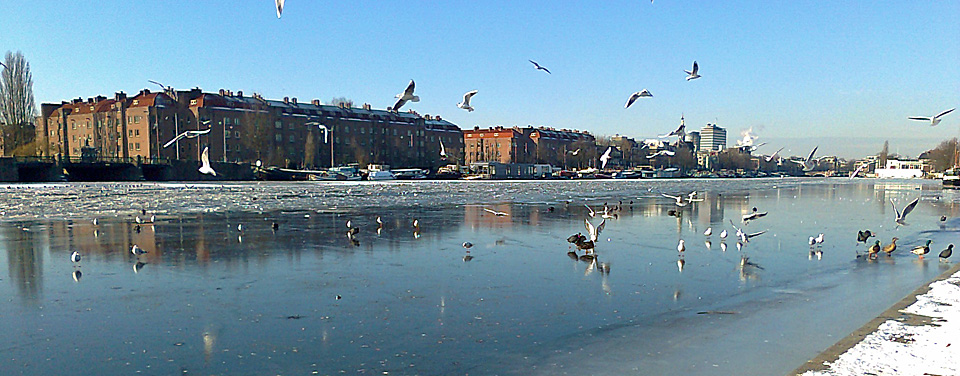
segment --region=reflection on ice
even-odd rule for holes
[[[0,263],[9,272],[0,278],[0,291],[11,303],[0,307],[0,316],[21,318],[14,323],[0,323],[0,330],[41,344],[6,348],[4,357],[37,360],[35,374],[53,374],[76,361],[94,365],[90,373],[109,373],[122,365],[166,375],[184,369],[207,374],[296,374],[333,371],[402,374],[575,374],[678,373],[665,365],[698,365],[682,369],[685,374],[783,374],[941,270],[940,260],[919,260],[904,251],[872,260],[855,256],[862,250],[852,239],[859,229],[872,228],[881,239],[897,237],[907,250],[930,238],[935,249],[944,249],[948,230],[939,230],[939,217],[960,218],[953,191],[939,201],[922,200],[910,218],[914,226],[895,229],[888,199],[911,200],[917,192],[863,182],[798,180],[704,181],[689,179],[670,181],[485,182],[354,184],[55,185],[44,189],[16,187],[2,193],[12,208],[0,229]],[[708,238],[757,206],[770,214],[743,227],[770,232],[728,252],[724,238]],[[590,236],[585,206],[601,208],[608,203],[601,237]],[[89,350],[71,351],[80,335],[89,349],[139,349],[101,365],[102,353]],[[64,277],[73,270],[68,255],[75,249],[83,254],[83,284]],[[695,202],[681,208],[658,193],[698,191]],[[831,239],[810,253],[806,237],[821,232]],[[836,319],[812,325],[802,320],[813,311]],[[2,375],[20,372],[7,362],[0,365]],[[701,315],[697,312],[741,312],[736,315]],[[136,323],[116,318],[135,313]],[[682,253],[677,250],[679,239],[688,240]],[[33,195],[46,207],[21,198]],[[589,250],[576,244],[600,241]],[[134,331],[139,334],[133,341],[122,334]],[[80,323],[64,330],[60,322]]]

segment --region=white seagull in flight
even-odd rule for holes
[[[442,140],[440,140],[440,154],[441,158],[447,158],[447,154],[446,154],[444,146],[442,142]]]
[[[636,92],[631,95],[628,99],[627,103],[625,104],[625,108],[629,108],[636,100],[642,97],[652,97],[652,94],[646,89],[641,90],[643,91]]]
[[[908,214],[912,212],[917,205],[919,201],[919,197],[918,197],[904,207],[902,212],[897,209],[895,204],[891,198],[890,202],[895,212],[896,218],[895,222],[900,225],[906,225],[905,219]]]
[[[662,150],[650,155],[646,156],[647,159],[651,159],[655,158],[659,156],[669,156],[671,157],[675,155],[675,151],[666,150]]]
[[[605,169],[605,167],[609,159],[611,158],[610,155],[613,148],[614,147],[610,146],[608,148],[599,159],[602,163],[601,169]]]
[[[207,174],[209,175],[216,176],[216,172],[212,168],[210,164],[209,157],[208,153],[209,151],[208,147],[205,147],[202,153],[201,158],[201,166],[198,171],[203,174]]]
[[[701,77],[698,73],[698,64],[695,60],[693,63],[692,71],[683,70],[688,75],[686,78],[687,81],[699,78]]]
[[[770,162],[775,158],[779,157],[778,156],[778,153],[783,150],[783,147],[781,147],[771,155],[765,158],[765,161],[769,163]]]
[[[414,95],[415,85],[414,80],[411,80],[404,92],[395,96],[398,100],[392,109],[395,112],[399,112],[399,110],[407,101],[418,102],[420,100],[419,96]]]
[[[911,120],[925,121],[930,122],[930,127],[938,125],[942,121],[941,117],[946,115],[955,110],[955,108],[950,109],[942,112],[932,117],[919,117],[917,116],[907,117]]]
[[[816,166],[818,162],[818,160],[813,157],[818,148],[818,146],[812,150],[810,154],[802,163],[803,167],[803,171],[812,171]]]
[[[501,212],[492,210],[488,208],[483,208],[483,210],[494,215],[499,217],[504,216],[508,216],[509,214],[505,212]]]
[[[275,0],[277,15],[278,19],[281,18],[281,14],[283,10],[284,4],[284,0]]]
[[[460,108],[466,110],[470,112],[474,111],[474,108],[470,106],[470,101],[473,96],[478,93],[478,90],[473,90],[464,94],[463,101],[457,105]]]
[[[545,71],[546,73],[551,74],[551,72],[546,68],[541,66],[536,62],[532,60],[527,60],[534,65],[536,69]]]
[[[663,138],[674,136],[683,137],[685,134],[685,124],[681,121],[681,125],[675,130],[665,135],[661,135],[658,137]]]
[[[209,128],[205,130],[200,130],[186,131],[178,135],[174,138],[163,145],[163,148],[166,148],[172,145],[176,142],[181,139],[188,138],[186,139],[195,138],[199,136],[207,134],[211,132],[212,128]]]

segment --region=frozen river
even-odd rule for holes
[[[0,185],[0,290],[1,374],[285,374],[371,374],[769,375],[786,374],[948,268],[933,255],[921,261],[907,250],[931,238],[934,255],[957,238],[960,194],[940,190],[938,182],[822,179],[690,180],[505,182],[149,184]],[[618,219],[608,219],[597,246],[598,264],[572,259],[566,237],[584,231],[585,203],[596,209],[623,202]],[[871,229],[883,244],[898,236],[898,252],[874,261],[855,257],[867,247],[856,243],[857,230]],[[770,214],[745,226],[747,232],[769,230],[738,249],[729,220],[736,222],[754,206]],[[896,227],[890,199],[900,207],[917,197],[922,199],[903,227]],[[659,193],[682,194],[696,190],[704,201],[681,209]],[[807,239],[825,233],[821,257],[811,253]],[[687,243],[682,271],[678,266],[677,242]],[[346,237],[348,219],[361,230],[353,239]],[[128,251],[133,243],[150,252],[137,258]],[[84,256],[77,267],[68,258],[74,249]],[[732,233],[724,242],[718,235],[723,228]],[[484,207],[510,214],[494,217]],[[740,266],[743,256],[755,265]],[[377,216],[385,223],[378,232]]]

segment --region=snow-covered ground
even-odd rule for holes
[[[894,320],[889,320],[881,324],[877,330],[866,337],[859,343],[841,355],[836,362],[830,363],[827,370],[805,372],[803,376],[824,375],[960,375],[960,271],[946,279],[930,284],[931,290],[927,293],[916,297],[918,301],[900,312],[933,318],[931,324],[917,326],[907,325]]]

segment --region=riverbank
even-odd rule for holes
[[[789,374],[814,376],[822,375],[960,375],[960,346],[951,346],[960,336],[960,262],[956,264],[926,285],[916,290],[872,320]]]

